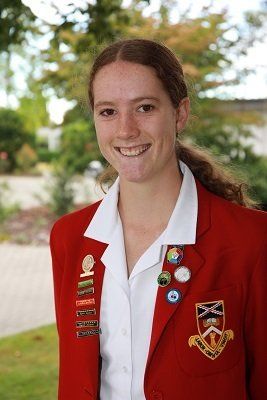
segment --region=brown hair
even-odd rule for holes
[[[124,39],[116,42],[106,47],[97,57],[94,62],[90,72],[88,93],[90,109],[93,110],[94,106],[93,84],[96,74],[102,67],[118,60],[126,61],[148,66],[153,67],[158,77],[161,81],[173,104],[176,109],[183,98],[188,97],[188,92],[182,67],[179,61],[173,52],[166,46],[157,42],[145,39]],[[195,145],[186,143],[177,137],[176,153],[177,159],[186,163],[194,175],[207,189],[215,194],[235,203],[248,207],[255,207],[256,203],[247,195],[246,191],[247,187],[245,183],[239,181],[228,172],[225,167],[215,160],[213,156],[206,150],[202,149]],[[117,172],[110,164],[98,180],[103,189],[103,184],[113,182],[117,175]]]

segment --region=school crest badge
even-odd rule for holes
[[[203,354],[212,360],[215,360],[222,352],[227,344],[228,341],[234,339],[234,332],[231,330],[224,330],[225,324],[225,312],[223,299],[215,302],[197,303],[196,306],[196,318],[199,335],[194,335],[189,338],[188,343],[190,347],[197,346]]]

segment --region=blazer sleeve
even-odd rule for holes
[[[267,316],[266,318],[267,309],[267,235],[266,235],[252,276],[248,293],[248,299],[245,317],[245,335],[247,359],[247,377],[248,391],[250,396],[249,400],[258,400],[267,399]],[[251,261],[253,264],[253,259]]]
[[[60,321],[59,314],[61,294],[62,283],[64,271],[64,257],[60,248],[59,244],[62,240],[61,230],[59,230],[56,223],[53,227],[51,231],[50,238],[50,247],[52,262],[53,278],[54,288],[54,292],[55,308],[57,327],[59,333],[60,331]],[[61,236],[61,241],[60,239]]]

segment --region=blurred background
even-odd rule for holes
[[[105,164],[98,150],[92,118],[88,110],[86,97],[88,73],[94,56],[107,44],[119,38],[147,38],[159,40],[174,50],[182,62],[190,91],[192,116],[183,138],[207,148],[222,162],[250,185],[250,193],[261,205],[263,209],[267,209],[267,6],[267,1],[211,0],[186,1],[166,0],[97,0],[93,1],[81,0],[0,0],[0,291],[2,302],[0,309],[0,400],[33,399],[56,399],[57,363],[57,344],[53,303],[51,265],[48,246],[49,232],[53,223],[59,216],[88,204],[101,197],[101,190],[96,187],[95,180]]]

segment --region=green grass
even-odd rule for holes
[[[57,348],[58,344],[55,324],[0,339],[0,400],[57,400],[58,361],[58,352]]]

